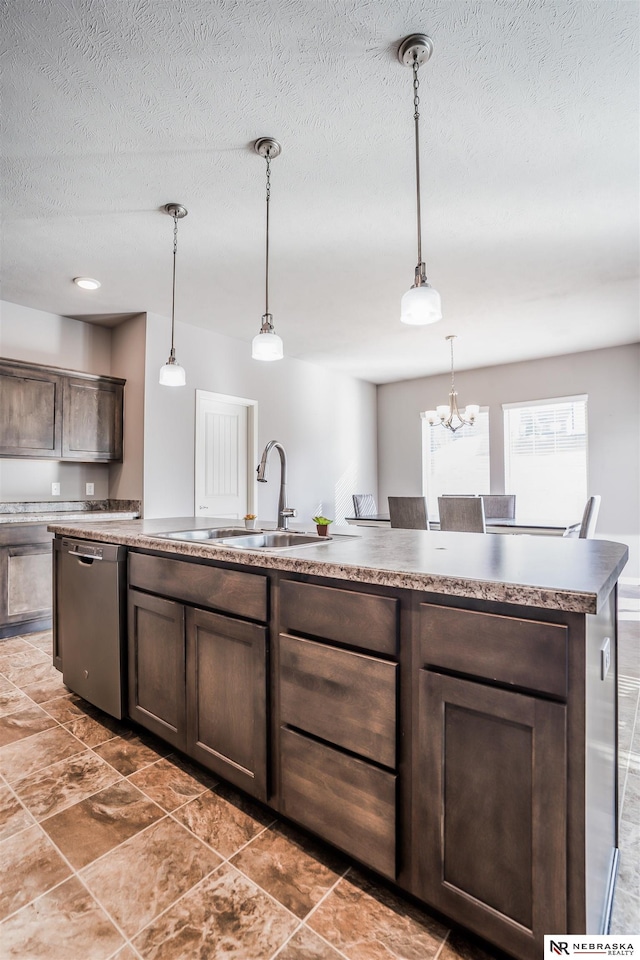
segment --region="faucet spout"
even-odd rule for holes
[[[277,440],[271,440],[266,445],[263,452],[260,463],[257,468],[257,478],[258,482],[267,482],[267,467],[270,453],[273,448],[277,449],[280,459],[281,470],[280,477],[280,485],[278,505],[278,524],[277,529],[283,531],[288,530],[288,526],[289,518],[296,515],[296,511],[287,505],[287,462],[285,449]]]

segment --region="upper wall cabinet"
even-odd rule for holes
[[[123,395],[125,381],[118,378],[97,376],[0,358],[0,457],[41,458],[90,462],[122,461]]]

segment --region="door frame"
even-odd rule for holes
[[[201,400],[208,400],[245,406],[247,410],[247,451],[248,465],[251,461],[257,466],[259,460],[258,451],[258,401],[251,399],[222,394],[204,390],[196,389],[195,394],[195,435],[194,442],[195,452],[194,475],[194,516],[199,516],[196,491],[198,472],[202,468],[201,459],[202,452],[199,448],[198,439],[201,422]],[[256,475],[247,467],[247,513],[257,513],[258,492]]]

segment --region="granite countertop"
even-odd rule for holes
[[[91,501],[60,501],[0,502],[0,524],[29,523],[48,523],[59,519],[65,522],[69,520],[82,520],[99,521],[120,519],[124,520],[135,519],[140,516],[140,505],[138,501],[118,500],[95,500]]]
[[[442,594],[584,613],[597,613],[616,582],[628,558],[628,547],[615,542],[564,538],[457,533],[371,528],[331,528],[336,537],[325,543],[275,550],[246,550],[203,542],[184,542],[157,538],[156,533],[210,527],[217,523],[209,517],[94,522],[94,516],[75,523],[53,522],[48,529],[58,534],[120,544],[172,554],[372,584],[430,591]],[[223,519],[218,526],[243,526]]]

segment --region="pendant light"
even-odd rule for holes
[[[266,160],[266,236],[265,259],[265,310],[260,331],[252,340],[252,358],[263,361],[272,361],[282,359],[283,355],[283,341],[276,333],[273,324],[273,318],[269,311],[269,221],[270,199],[270,168],[271,160],[279,156],[281,152],[281,144],[272,138],[265,137],[255,141],[253,150]]]
[[[187,216],[188,210],[183,206],[176,203],[165,204],[164,211],[172,217],[174,222],[173,239],[173,271],[172,294],[171,325],[171,347],[169,357],[166,363],[160,369],[159,384],[169,386],[184,386],[186,382],[186,376],[184,368],[176,362],[174,343],[175,321],[176,260],[177,248],[178,221]]]
[[[475,422],[480,410],[479,404],[468,404],[464,410],[460,413],[457,403],[457,394],[454,381],[454,368],[453,341],[457,339],[455,335],[450,335],[445,338],[450,344],[451,368],[451,385],[448,405],[440,405],[434,410],[427,410],[423,416],[431,426],[441,425],[450,430],[454,433],[462,427],[466,425],[472,426]]]
[[[422,259],[419,140],[419,84],[418,73],[419,67],[430,59],[433,51],[433,44],[430,38],[423,34],[413,34],[403,40],[398,49],[398,59],[404,65],[413,67],[413,89],[416,183],[417,229],[417,261],[414,283],[410,289],[403,295],[401,303],[401,322],[412,325],[423,325],[432,323],[442,319],[440,294],[428,283],[425,264]]]

